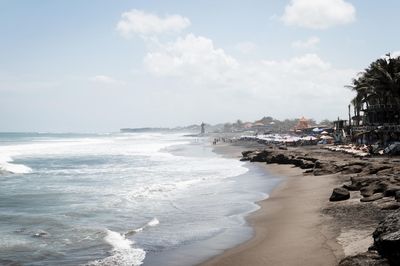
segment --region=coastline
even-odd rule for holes
[[[334,175],[317,176],[309,175],[303,175],[303,171],[290,165],[268,165],[264,163],[258,163],[259,167],[271,174],[283,177],[283,181],[274,189],[268,198],[257,203],[261,208],[245,218],[254,231],[251,239],[204,262],[200,265],[320,265],[337,265],[340,259],[344,257],[342,246],[337,243],[338,232],[331,218],[322,215],[321,211],[325,206],[335,181]],[[220,144],[215,147],[214,151],[224,156],[241,158],[240,152],[248,147],[225,144]]]

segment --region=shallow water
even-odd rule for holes
[[[212,152],[212,148],[206,139],[185,137],[181,134],[67,134],[8,133],[0,135],[0,235],[0,261],[15,261],[27,265],[141,265],[188,265],[197,263],[249,238],[252,230],[245,224],[244,215],[259,208],[254,202],[263,199],[280,180],[271,176],[267,178],[255,167],[236,160],[224,158]]]

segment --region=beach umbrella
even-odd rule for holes
[[[305,136],[307,137],[302,137],[301,140],[310,141],[318,139],[317,138],[313,136]]]
[[[319,128],[315,128],[311,131],[315,132],[319,132],[323,130]]]
[[[322,136],[321,135],[320,139],[330,140],[334,138],[333,137],[326,135]]]
[[[322,133],[321,131],[321,135],[327,135],[329,133],[327,131],[323,131]]]

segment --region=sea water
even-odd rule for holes
[[[265,175],[249,164],[215,154],[207,138],[189,137],[182,133],[170,134],[152,133],[68,134],[20,133],[0,133],[0,264],[15,262],[25,265],[190,265],[198,263],[251,237],[252,230],[246,223],[244,217],[259,207],[254,203],[267,197],[267,193],[279,182],[278,178]]]

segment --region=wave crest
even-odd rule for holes
[[[143,249],[138,248],[134,248],[130,245],[134,244],[134,242],[128,239],[123,235],[117,232],[113,231],[107,229],[107,234],[103,239],[114,248],[111,250],[112,255],[103,259],[90,262],[85,265],[90,266],[107,266],[111,265],[126,266],[135,266],[143,264],[143,259],[144,261],[146,253]]]
[[[0,172],[5,172],[17,174],[24,174],[32,172],[32,169],[29,167],[21,164],[17,164],[11,163],[13,160],[11,157],[7,156],[0,156]]]

